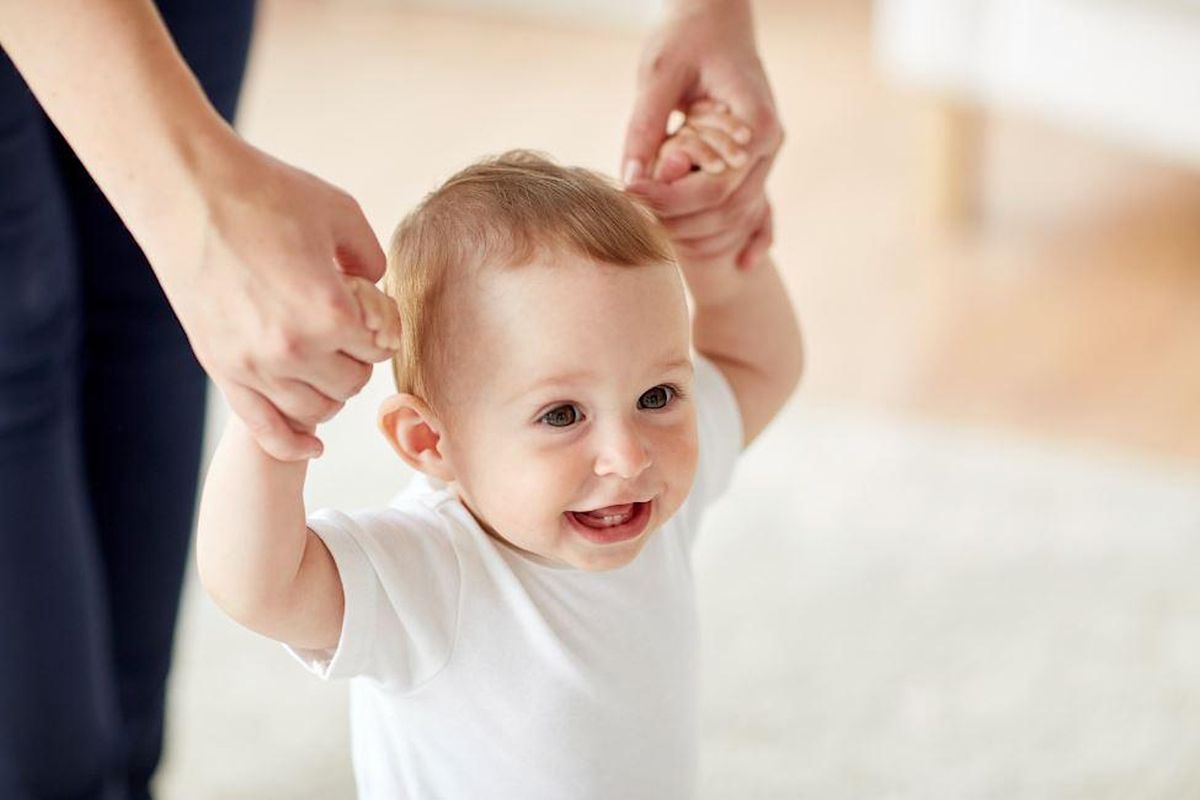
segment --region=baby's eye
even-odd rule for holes
[[[641,395],[638,402],[638,407],[644,409],[650,409],[652,410],[664,408],[670,401],[676,392],[670,387],[665,385],[661,385],[652,388]]]
[[[541,421],[553,427],[568,427],[576,422],[580,416],[575,406],[568,404],[559,406],[549,411],[541,417]]]

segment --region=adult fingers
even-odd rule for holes
[[[745,144],[751,156],[770,157],[777,153],[784,141],[784,132],[781,126],[769,83],[758,60],[754,59],[753,63],[747,70],[746,65],[724,64],[719,75],[713,78],[720,87],[714,91],[728,102],[733,116],[752,130],[752,136]]]
[[[301,381],[312,387],[330,400],[343,402],[358,394],[369,382],[373,369],[370,363],[343,352],[333,352],[314,357],[306,363],[304,375],[292,375],[291,379]]]
[[[368,223],[358,203],[347,194],[341,193],[341,202],[332,221],[335,249],[335,258],[345,273],[360,276],[374,282],[382,278],[386,265],[386,258],[375,234]]]
[[[324,449],[321,442],[315,435],[294,431],[283,416],[263,395],[241,384],[225,383],[220,386],[232,410],[242,420],[246,427],[266,453],[281,461],[294,461],[318,457]]]
[[[725,256],[727,261],[732,260],[741,252],[742,248],[748,237],[747,232],[743,230],[725,230],[706,237],[684,240],[674,240],[673,244],[681,260],[689,262],[708,260],[721,256]]]
[[[285,418],[293,429],[302,428],[314,428],[319,424],[333,417],[344,405],[344,401],[332,399],[305,382],[294,379],[272,380],[268,385],[266,396],[275,407]]]
[[[663,183],[647,179],[636,181],[626,186],[626,191],[648,203],[661,220],[698,212],[720,205],[736,188],[736,184],[726,177],[700,172],[695,172],[671,183]]]
[[[369,364],[387,359],[392,355],[393,351],[376,343],[376,332],[368,325],[359,293],[354,287],[354,279],[346,280],[332,280],[324,290],[324,303],[326,311],[319,329],[318,341],[331,346],[321,348],[324,353],[331,353],[338,350],[358,360]],[[295,377],[313,383],[309,378],[309,359],[305,357],[304,374],[295,374],[294,367],[279,371],[290,377]],[[329,395],[337,399],[346,399],[338,393]],[[371,291],[378,291],[372,286]]]
[[[711,228],[696,236],[682,238],[672,235],[673,240],[681,250],[681,256],[697,259],[708,259],[720,256],[724,258],[726,263],[733,262],[742,254],[749,241],[762,225],[769,208],[765,195],[759,195],[744,218],[739,218],[736,222]]]
[[[680,104],[691,80],[688,69],[673,65],[660,55],[652,58],[643,69],[633,111],[626,129],[621,176],[626,184],[646,176],[665,137],[668,117]]]
[[[364,364],[369,372],[369,365],[387,360],[395,354],[395,349],[391,348],[382,333],[369,330],[360,332],[356,331],[352,336],[346,338],[341,344],[340,352]]]

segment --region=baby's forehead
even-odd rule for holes
[[[687,355],[690,343],[686,302],[677,267],[667,263],[631,267],[593,262],[581,256],[552,256],[514,267],[482,268],[475,275],[455,281],[444,297],[443,319],[448,323],[445,344],[454,351],[449,362],[494,382],[510,383],[524,381],[532,374],[563,368],[633,368],[660,358],[664,352]]]

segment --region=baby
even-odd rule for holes
[[[397,227],[382,293],[363,280],[354,284],[366,320],[382,341],[402,341],[394,366],[398,393],[383,401],[378,425],[398,456],[419,473],[389,507],[350,514],[323,509],[306,518],[302,495],[306,464],[277,462],[233,418],[208,471],[199,520],[198,559],[202,582],[216,602],[238,622],[284,644],[323,679],[350,678],[353,756],[359,795],[369,798],[620,799],[693,797],[697,775],[697,630],[690,553],[704,510],[726,488],[739,453],[769,422],[794,388],[801,370],[801,337],[786,293],[770,258],[738,269],[735,252],[701,257],[681,239],[677,263],[668,234],[642,205],[593,172],[559,166],[531,153],[513,152],[464,169],[429,196]],[[739,182],[738,124],[722,106],[698,105],[659,153],[658,176],[730,187]],[[693,239],[721,233],[719,224],[702,217],[667,222]],[[690,321],[684,279],[694,299]]]

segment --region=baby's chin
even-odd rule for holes
[[[644,547],[646,539],[653,535],[654,531],[650,531],[645,534],[645,537],[631,546],[622,547],[619,551],[612,551],[601,554],[590,553],[582,556],[570,565],[583,571],[594,572],[606,572],[624,567],[633,562]]]

